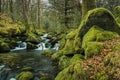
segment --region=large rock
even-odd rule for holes
[[[104,46],[103,42],[104,44],[104,41],[112,39],[118,36],[119,35],[115,32],[107,31],[102,29],[97,26],[93,26],[84,36],[82,42],[82,47],[84,50],[85,54],[85,58],[94,56],[95,55],[99,54],[99,53]]]
[[[108,31],[112,31],[116,32],[120,34],[120,26],[115,19],[113,14],[108,10],[103,8],[98,8],[88,11],[88,13],[84,18],[81,23],[78,29],[78,35],[82,40],[83,37],[93,25],[99,26],[101,28]]]
[[[34,49],[38,47],[36,45],[40,43],[42,40],[42,39],[35,34],[31,32],[30,32],[26,34],[27,36],[26,40],[25,40],[27,43],[27,49]]]
[[[84,42],[85,41],[82,41],[86,39],[83,39],[87,32],[88,32],[88,33],[89,35],[90,36],[96,38],[96,36],[94,36],[96,33],[97,35],[97,39],[99,40],[90,40],[93,41],[104,42],[106,40],[111,39],[116,36],[118,35],[116,34],[120,34],[120,25],[119,25],[114,17],[114,16],[109,10],[102,8],[97,8],[89,11],[88,11],[87,15],[84,17],[78,29],[77,29],[73,31],[68,34],[67,34],[66,38],[66,42],[64,48],[52,56],[53,58],[54,59],[55,59],[63,55],[69,55],[67,56],[71,55],[71,56],[77,53],[83,53],[83,49],[84,48],[85,51],[86,48],[84,47],[83,46]],[[89,32],[87,31],[89,31],[94,25],[98,27],[100,29],[95,31],[97,32],[93,33],[91,31]],[[100,45],[99,50],[99,51],[94,50],[96,51],[95,53],[96,55],[96,52],[99,52],[102,47],[100,46],[103,44],[98,44],[94,43],[93,42],[94,46],[93,48],[94,48],[99,45]],[[88,53],[88,48],[87,51]],[[102,32],[100,33],[98,32]],[[100,34],[97,34],[97,33],[98,33]],[[114,34],[115,32],[115,36]],[[89,46],[88,44],[87,46]],[[91,43],[90,44],[91,46]]]

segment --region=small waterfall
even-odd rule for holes
[[[57,44],[56,42],[53,48],[50,47],[52,46],[50,42],[49,43],[50,39],[47,39],[48,34],[43,34],[45,35],[41,36],[41,39],[44,40],[37,45],[38,48],[34,50],[47,50],[52,49],[57,51],[59,48],[59,41]]]
[[[49,41],[49,39],[47,39],[48,34],[43,34],[45,35],[41,36],[41,38],[43,41],[44,42],[40,42],[37,46],[38,48],[34,50],[46,50],[50,49],[50,44],[49,47],[46,47],[46,45]]]
[[[47,50],[52,49],[57,51],[59,48],[59,41],[57,44],[56,42],[53,48],[51,48],[52,46],[50,42],[50,39],[47,39],[48,34],[45,34],[42,36],[39,37],[42,39],[42,43],[41,41],[37,46],[36,44],[37,48],[37,49],[34,50]],[[16,43],[19,45],[10,51],[22,50],[27,48],[27,43],[25,42],[19,41]]]
[[[22,50],[27,48],[27,43],[25,42],[19,41],[16,43],[19,45],[10,51]]]
[[[50,48],[46,48],[45,43],[42,42],[38,44],[37,46],[38,48],[34,50],[46,50]]]

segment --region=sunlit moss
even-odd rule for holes
[[[99,54],[103,47],[103,43],[99,42],[87,42],[86,45],[85,49],[84,47],[85,53],[85,58],[94,56],[98,54]]]
[[[32,33],[28,33],[27,36],[28,36],[26,40],[27,42],[31,42],[39,44],[37,43],[41,42],[41,39],[36,37],[38,36],[37,35],[31,32]]]
[[[82,65],[79,63],[75,64],[73,64],[66,68],[58,74],[56,78],[54,79],[57,80],[87,80],[87,76]]]
[[[22,72],[17,76],[17,80],[32,80],[33,78],[33,74],[32,73],[27,71],[28,72]]]
[[[67,67],[69,66],[70,62],[70,58],[64,55],[60,57],[58,67],[59,65],[59,69],[62,70]]]
[[[99,54],[99,53],[103,47],[103,43],[104,41],[112,39],[118,36],[118,34],[114,32],[108,31],[106,31],[96,26],[94,26],[84,35],[82,43],[82,47],[85,51],[85,57],[91,57],[91,56]]]

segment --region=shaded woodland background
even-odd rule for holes
[[[77,28],[79,25],[82,18],[82,0],[47,0],[49,1],[43,0],[0,0],[0,13],[4,14],[12,18],[14,22],[18,22],[19,21],[23,23],[27,28],[28,29],[32,27],[35,30],[41,28],[39,29],[44,29],[48,31],[56,32],[57,29],[58,31],[63,30],[60,28]],[[120,0],[96,0],[96,3],[97,7],[104,7],[112,11],[114,8],[116,6],[120,4]],[[89,3],[91,3],[90,0]]]

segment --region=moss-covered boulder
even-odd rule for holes
[[[26,72],[22,72],[17,76],[17,80],[32,80],[34,76],[33,75],[31,72],[27,71]]]
[[[99,26],[100,28],[105,30],[110,31],[116,32],[120,34],[120,26],[115,19],[114,15],[108,10],[103,8],[98,8],[88,11],[87,15],[84,17],[78,29],[78,34],[80,35],[78,35],[82,40],[83,37],[93,25]]]
[[[40,43],[42,40],[42,39],[35,34],[31,32],[27,33],[26,32],[27,37],[25,41],[27,42],[27,49],[34,49],[38,47],[36,45]]]
[[[64,55],[61,57],[60,57],[58,65],[60,70],[62,70],[68,67],[69,65],[74,64],[80,61],[83,57],[81,54],[76,54],[72,57],[69,57]]]
[[[82,48],[84,49],[85,53],[85,57],[88,58],[86,57],[91,57],[91,56],[99,54],[99,53],[104,46],[103,43],[104,41],[112,39],[118,36],[120,36],[115,32],[107,31],[100,28],[96,26],[93,26],[84,36],[82,42]]]
[[[53,55],[53,51],[51,50],[44,50],[42,54],[46,56],[50,56]]]
[[[64,55],[60,57],[58,65],[60,70],[64,70],[63,69],[68,67],[70,63],[70,58]]]
[[[79,37],[76,37],[77,33],[77,30],[75,30],[71,31],[71,32],[67,34],[66,39],[65,40],[67,41],[64,41],[65,44],[62,50],[59,51],[55,54],[53,56],[54,59],[60,57],[62,55],[66,55],[70,56],[71,54],[71,56],[75,54],[75,53],[79,53],[83,51],[82,50],[80,47],[81,45]]]
[[[79,63],[71,65],[70,66],[66,68],[58,74],[56,78],[54,79],[57,80],[87,80],[87,76],[82,65]]]
[[[84,45],[85,42],[86,44],[86,46],[91,47],[91,43],[89,43],[88,46],[86,42],[93,41],[98,41],[92,44],[94,44],[95,45],[91,48],[94,48],[99,45],[101,46],[98,49],[98,51],[94,50],[93,51],[93,52],[96,51],[95,54],[100,51],[102,44],[98,43],[97,42],[101,42],[102,41],[104,42],[106,40],[111,39],[117,35],[118,34],[120,34],[120,25],[119,25],[114,17],[114,16],[109,10],[102,8],[95,8],[97,9],[90,10],[83,19],[78,29],[75,30],[70,32],[71,33],[68,33],[65,40],[67,40],[64,42],[66,42],[62,50],[58,51],[58,53],[54,54],[53,57],[54,58],[60,57],[62,55],[71,55],[77,53],[83,53],[83,49],[82,48],[86,49]],[[94,25],[99,27],[95,29],[95,32],[93,28],[92,28]],[[89,52],[89,48],[88,47],[86,51],[85,49],[85,51]],[[86,37],[86,36],[90,36],[91,37]],[[89,38],[91,39],[93,40],[89,40]],[[95,38],[96,40],[93,39]],[[92,53],[91,50],[90,52]]]
[[[7,52],[11,51],[10,50],[9,44],[4,42],[4,41],[5,40],[0,38],[0,53]]]
[[[28,36],[26,40],[26,42],[30,42],[36,44],[40,43],[41,41],[41,40],[39,37],[38,38],[36,34],[32,33],[27,33],[26,35]]]

